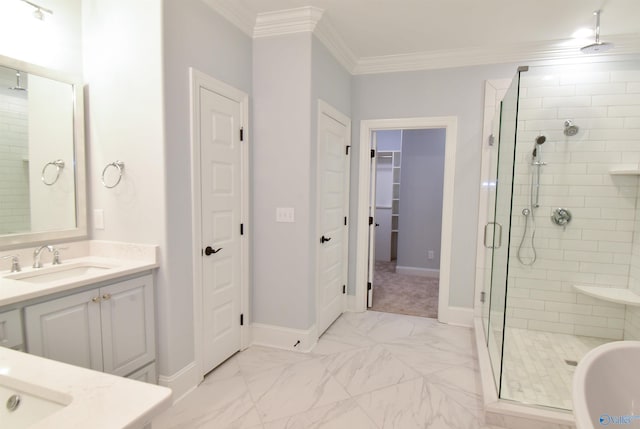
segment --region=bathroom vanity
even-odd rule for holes
[[[160,402],[150,408],[155,409],[161,403],[169,406],[170,390],[156,386],[155,353],[155,332],[153,271],[157,266],[157,246],[93,241],[68,243],[66,252],[71,257],[56,265],[46,262],[42,268],[26,268],[14,273],[4,271],[0,273],[0,345],[27,353],[9,354],[14,366],[23,361],[38,364],[36,355],[56,362],[39,359],[49,365],[59,364],[64,372],[82,367],[153,384],[144,385],[158,396]],[[0,374],[13,375],[14,369],[6,364],[7,352],[0,350]],[[63,392],[72,387],[64,382],[56,388],[55,383],[46,389]],[[119,385],[118,377],[112,377],[110,384]],[[80,389],[91,389],[87,386],[75,386]],[[0,388],[6,387],[0,377]],[[153,415],[146,415],[147,423]],[[65,401],[58,400],[66,408]],[[74,404],[75,398],[68,403]]]

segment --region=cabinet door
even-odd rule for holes
[[[94,290],[76,294],[50,301],[26,307],[25,312],[27,347],[29,353],[78,366],[102,371],[100,306],[97,302],[98,292]]]
[[[152,276],[149,275],[117,283],[100,289],[101,299],[101,312],[103,343],[103,354],[104,372],[125,376],[155,360],[154,305],[152,282]]]
[[[0,346],[10,348],[21,349],[23,346],[23,337],[22,324],[20,316],[20,310],[16,309],[4,313],[0,313]]]

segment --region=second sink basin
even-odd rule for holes
[[[62,264],[25,272],[15,273],[4,277],[8,279],[23,281],[31,283],[45,283],[68,279],[88,275],[99,274],[103,273],[107,270],[114,268],[110,265],[85,262],[76,262],[78,263]]]

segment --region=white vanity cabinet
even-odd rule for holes
[[[25,307],[26,344],[28,353],[121,376],[127,376],[136,374],[155,361],[155,352],[153,280],[151,275],[145,275]]]
[[[19,309],[16,309],[0,313],[0,346],[19,350],[23,350],[23,337],[22,324]]]

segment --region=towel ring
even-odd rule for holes
[[[57,182],[59,178],[61,173],[65,166],[65,162],[61,159],[57,159],[59,160],[52,161],[45,164],[42,170],[41,175],[41,179],[44,184],[48,186],[51,186]],[[54,179],[50,182],[47,181],[45,177],[45,171],[51,166],[56,166],[56,175]]]
[[[104,186],[109,189],[116,187],[120,183],[125,167],[124,162],[120,161],[115,161],[106,165],[103,170],[101,179]],[[116,182],[112,185],[108,185],[105,181],[105,172],[111,167],[115,167],[118,171],[118,178]]]

